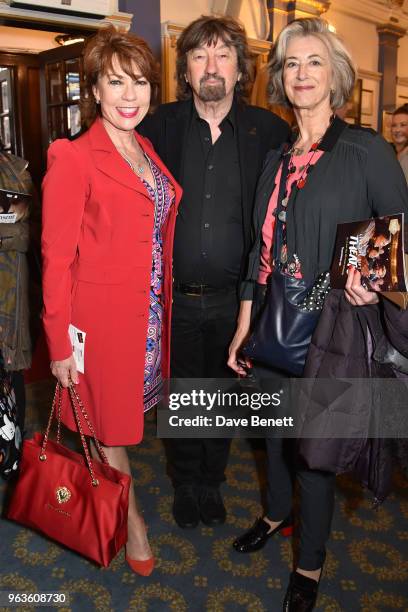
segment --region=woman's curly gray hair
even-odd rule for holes
[[[349,53],[340,39],[334,32],[330,31],[328,22],[318,18],[304,18],[294,20],[281,31],[272,50],[268,64],[269,78],[268,91],[270,103],[291,106],[284,91],[283,80],[283,72],[287,47],[290,40],[295,37],[313,36],[321,40],[326,46],[329,55],[333,76],[334,84],[330,99],[331,107],[334,111],[341,107],[348,101],[352,94],[356,78],[356,69]]]

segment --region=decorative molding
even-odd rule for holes
[[[21,54],[23,54],[38,55],[39,51],[39,49],[29,49],[18,47],[5,47],[1,46],[0,49],[0,53]]]
[[[408,88],[408,77],[397,77],[397,85]]]
[[[380,24],[376,27],[379,37],[379,44],[382,45],[393,46],[398,47],[398,39],[404,36],[407,32],[406,28],[402,28],[389,22],[387,23]]]
[[[382,78],[382,73],[380,72],[376,72],[358,68],[358,78],[359,78],[380,82]]]
[[[329,0],[274,0],[272,7],[268,8],[269,13],[274,14],[272,13],[282,14],[300,17],[320,16],[329,9],[332,2]]]
[[[258,55],[262,55],[264,61],[267,61],[270,51],[272,47],[272,43],[269,41],[257,39],[249,38],[248,39],[249,46],[252,51]]]
[[[86,29],[97,29],[103,24],[108,22],[113,24],[120,29],[128,31],[132,22],[133,14],[118,11],[110,16],[103,19],[96,19],[74,15],[35,10],[10,7],[6,0],[0,0],[0,19],[7,24],[7,20],[14,21],[22,21],[26,23],[32,22],[34,24],[46,24],[57,25],[63,27],[72,27]]]
[[[184,25],[176,24],[169,21],[165,21],[167,22],[162,22],[161,27],[161,31],[162,37],[167,37],[171,38],[174,37],[177,39],[178,37],[185,28],[186,26]]]
[[[391,8],[402,8],[404,4],[405,0],[387,0],[388,4]]]
[[[110,16],[107,16],[104,20],[99,23],[97,27],[99,27],[104,23],[108,22],[112,24],[119,29],[128,32],[132,24],[133,14],[121,12],[117,12]]]
[[[173,23],[168,21],[166,22],[162,22],[161,26],[161,30],[162,38],[169,38],[171,47],[175,49],[176,45],[177,39],[186,26],[184,25]],[[250,47],[252,51],[258,54],[264,54],[268,55],[270,51],[272,44],[271,42],[262,39],[258,39],[248,38],[248,42]]]
[[[357,0],[332,0],[330,9],[336,12],[341,13],[364,21],[378,25],[384,24],[386,21],[399,26],[408,30],[408,11],[402,7],[397,7],[393,6],[386,0]]]

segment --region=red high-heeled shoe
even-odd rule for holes
[[[149,576],[152,572],[154,568],[155,564],[155,559],[153,556],[145,560],[139,560],[131,559],[125,552],[125,559],[128,564],[132,570],[136,573],[142,576]]]

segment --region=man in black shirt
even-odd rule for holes
[[[174,248],[174,292],[171,347],[171,374],[173,378],[225,378],[231,375],[227,366],[228,348],[234,334],[238,307],[238,286],[247,264],[246,260],[251,244],[251,217],[256,184],[263,160],[269,149],[279,146],[288,137],[288,124],[269,111],[246,105],[244,99],[253,77],[253,58],[248,46],[244,29],[232,18],[201,17],[189,25],[180,36],[177,45],[178,102],[162,105],[154,115],[145,119],[139,130],[151,140],[157,152],[183,187],[183,195],[177,220]],[[225,522],[226,514],[219,487],[225,478],[230,439],[169,439],[167,448],[170,472],[175,489],[173,512],[176,521],[180,527],[196,527],[201,519],[207,526]]]

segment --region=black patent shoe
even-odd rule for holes
[[[317,598],[319,583],[314,580],[303,575],[297,572],[292,572],[289,584],[283,604],[283,612],[311,612],[315,606]]]
[[[197,492],[195,487],[191,485],[179,485],[175,490],[173,508],[173,516],[178,526],[182,528],[195,528],[199,523],[200,515]]]
[[[279,524],[276,528],[268,533],[270,529],[270,525],[261,518],[257,519],[251,528],[241,536],[236,539],[233,543],[233,547],[237,552],[246,553],[258,551],[264,547],[268,539],[278,532],[285,536],[289,536],[292,535],[293,529],[293,524],[292,515]]]

